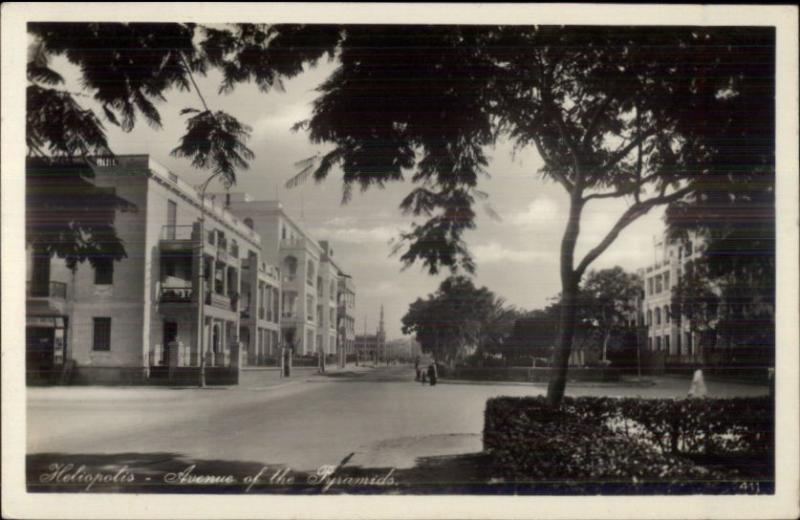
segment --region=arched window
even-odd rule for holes
[[[661,310],[660,308],[656,308],[655,311],[655,323],[656,325],[660,325],[661,323]]]
[[[665,323],[669,323],[670,321],[670,316],[669,307],[665,305],[663,308],[664,319]]]
[[[646,321],[646,325],[648,326],[652,325],[652,311],[650,310],[647,311]]]

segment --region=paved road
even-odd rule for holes
[[[545,386],[446,383],[432,387],[413,382],[413,368],[396,366],[358,373],[344,373],[329,377],[311,376],[267,389],[231,388],[188,389],[72,387],[28,389],[28,454],[92,455],[160,453],[192,460],[246,461],[274,465],[283,464],[297,470],[312,470],[323,464],[337,464],[349,455],[348,466],[409,468],[414,465],[416,457],[480,452],[485,400],[498,395],[539,395],[545,393]],[[567,394],[657,397],[685,397],[689,380],[664,378],[651,387],[599,386],[569,386]],[[767,393],[766,387],[707,382],[710,396],[754,395]]]

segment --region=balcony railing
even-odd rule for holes
[[[191,287],[179,286],[162,286],[160,290],[160,301],[163,303],[190,303],[193,299],[193,290]]]
[[[221,294],[215,293],[206,293],[205,303],[221,309],[231,310],[233,306],[231,299],[227,296]]]
[[[162,240],[194,240],[193,233],[194,226],[190,225],[164,225],[162,228],[160,238]]]
[[[45,282],[34,282],[28,281],[26,287],[26,293],[27,297],[40,298],[55,298],[66,299],[66,283],[53,281]]]

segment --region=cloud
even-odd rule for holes
[[[259,141],[263,140],[269,136],[280,137],[285,137],[291,134],[290,129],[296,123],[309,117],[311,113],[310,104],[304,100],[303,101],[281,106],[277,110],[266,115],[258,119],[251,124],[252,128],[252,137],[254,141]]]
[[[329,240],[334,243],[357,244],[387,244],[392,240],[397,238],[401,232],[400,228],[395,228],[388,226],[378,226],[367,228],[352,227],[352,224],[358,221],[350,217],[345,217],[340,219],[334,218],[326,225],[312,228],[312,233],[318,238],[322,240]]]
[[[471,250],[478,265],[483,264],[502,262],[526,262],[554,257],[552,252],[536,250],[527,250],[509,249],[495,242],[474,246]]]
[[[508,220],[512,224],[520,226],[533,227],[553,226],[554,220],[560,221],[563,215],[559,215],[560,205],[554,200],[547,198],[538,197],[534,201],[530,202],[528,206],[524,211],[511,215]]]
[[[377,283],[363,288],[359,287],[358,291],[363,294],[366,293],[375,296],[382,296],[397,295],[398,293],[402,293],[402,288],[397,282],[391,281],[381,281]]]

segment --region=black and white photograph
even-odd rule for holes
[[[403,4],[106,4],[96,12],[88,4],[3,5],[3,515],[10,518],[303,517],[440,518],[794,518],[798,513],[798,171],[797,8],[788,6],[680,6]]]

